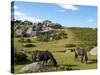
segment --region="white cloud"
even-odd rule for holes
[[[15,5],[14,8],[15,9],[17,9],[19,7]]]
[[[86,21],[88,22],[93,22],[95,20],[91,18]]]
[[[61,8],[74,11],[79,9],[79,7],[72,5],[60,4],[57,5],[61,7]]]
[[[15,17],[16,15],[19,16],[25,16],[25,14],[21,12],[15,11],[14,13]]]
[[[14,11],[14,15],[15,19],[22,20],[23,21],[27,20],[33,22],[41,22],[42,20],[34,17],[30,17],[26,14],[21,12],[16,11],[15,13]]]
[[[62,9],[60,10],[56,10],[59,12],[66,12],[66,10]]]
[[[18,18],[20,18],[20,19],[24,21],[27,20],[33,22],[41,22],[41,20],[33,17],[23,16]]]

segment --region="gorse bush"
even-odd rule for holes
[[[32,42],[31,39],[26,39],[26,42],[31,43]]]
[[[39,41],[43,41],[47,42],[53,40],[59,40],[65,38],[67,38],[68,34],[67,36],[67,33],[60,31],[55,31],[52,33],[48,33],[44,35],[38,36],[37,40]],[[52,38],[52,39],[51,40],[51,38]]]
[[[66,44],[65,47],[76,47],[76,45],[74,44]]]
[[[27,55],[23,52],[19,51],[21,52],[16,52],[14,58],[15,65],[16,64],[25,63],[25,61],[29,60],[27,59]]]
[[[36,45],[29,43],[27,44],[23,44],[24,47],[36,47]]]

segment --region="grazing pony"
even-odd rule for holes
[[[82,57],[81,58],[81,61],[83,64],[84,60],[86,64],[88,60],[87,51],[85,49],[81,48],[76,48],[75,51],[75,60],[78,60],[78,56]]]
[[[48,60],[50,60],[54,66],[57,66],[57,63],[51,52],[47,51],[34,51],[32,55],[32,59],[34,62],[39,61],[43,62],[43,64],[47,64]]]

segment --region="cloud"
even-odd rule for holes
[[[27,20],[33,22],[41,22],[41,20],[33,17],[24,16],[19,18],[24,21]]]
[[[79,9],[79,7],[72,5],[60,4],[57,5],[64,9],[75,11]]]
[[[17,15],[21,16],[25,16],[25,14],[21,12],[16,11],[15,10],[14,15],[16,15],[19,16]]]
[[[14,8],[15,9],[17,9],[19,7],[15,5]]]
[[[43,20],[33,17],[31,17],[24,13],[16,11],[15,13],[14,11],[14,15],[15,19],[22,20],[23,21],[27,20],[33,22],[41,22]]]
[[[93,22],[95,20],[91,18],[86,21],[88,22]]]
[[[66,10],[62,9],[60,10],[56,10],[59,12],[66,12]]]

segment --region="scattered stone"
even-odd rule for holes
[[[34,62],[34,63],[29,64],[23,67],[20,71],[20,73],[26,73],[39,72],[44,72],[42,71],[46,68],[45,67],[42,63],[38,62]]]

